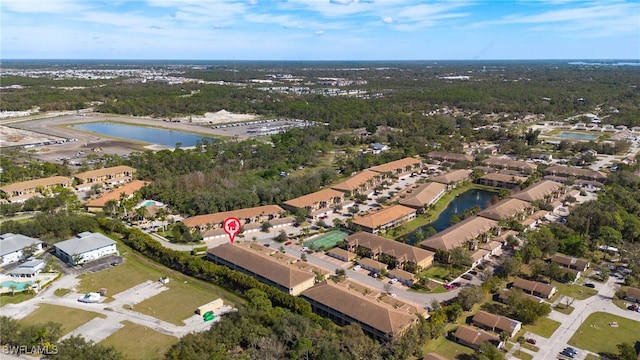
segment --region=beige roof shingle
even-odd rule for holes
[[[511,335],[516,328],[521,324],[519,321],[511,319],[507,317],[494,314],[481,310],[474,315],[473,320],[474,324],[478,324],[495,329],[502,331],[505,331]]]
[[[6,192],[16,191],[35,188],[39,186],[47,187],[57,185],[68,185],[72,183],[72,181],[69,177],[61,176],[54,176],[45,178],[37,179],[14,183],[2,186],[0,189],[1,191]]]
[[[469,344],[479,345],[487,341],[495,342],[499,342],[500,340],[498,336],[477,328],[461,325],[457,329],[453,336]]]
[[[394,205],[361,217],[357,217],[353,219],[353,224],[362,226],[367,228],[374,229],[378,227],[389,223],[395,220],[408,216],[413,213],[417,213],[415,209],[401,205]]]
[[[370,181],[375,179],[380,176],[380,173],[369,170],[363,170],[363,171],[351,177],[340,183],[333,186],[332,189],[343,191],[352,191],[357,190],[363,185]]]
[[[329,282],[324,282],[302,292],[301,295],[349,317],[363,324],[367,325],[392,337],[402,333],[411,325],[417,321],[417,317],[412,313],[405,312],[396,309],[391,305],[378,301],[373,298],[365,296],[336,284]]]
[[[85,206],[91,208],[104,207],[109,200],[114,200],[119,201],[120,197],[123,192],[127,197],[150,183],[140,180],[134,180],[127,183],[123,186],[115,189],[109,192],[104,194],[100,197],[96,199],[90,200],[85,203]]]
[[[548,297],[554,292],[554,287],[551,285],[519,278],[516,278],[513,284],[513,287],[524,290],[530,292],[534,292],[542,294]]]
[[[344,195],[345,194],[337,190],[331,189],[325,189],[296,198],[285,201],[284,204],[294,207],[299,208],[304,208],[323,201],[329,201],[335,198],[343,198]]]
[[[548,180],[544,180],[532,185],[525,189],[511,196],[513,198],[531,202],[544,199],[545,196],[550,195],[559,190],[562,189],[563,185],[557,182],[552,181]]]
[[[446,190],[446,185],[441,183],[435,182],[428,182],[413,190],[413,196],[408,198],[402,199],[398,202],[402,205],[418,208],[423,207],[423,206],[434,202],[437,198],[439,194]]]
[[[121,166],[117,166],[93,170],[79,173],[73,176],[80,179],[87,179],[116,174],[121,173],[134,173],[135,169],[131,167],[122,165]]]
[[[249,246],[237,243],[235,244],[227,243],[207,250],[207,253],[231,263],[289,289],[293,288],[312,279],[316,279],[313,272],[299,270],[297,267],[278,260],[262,252],[253,249]]]
[[[421,242],[419,246],[429,249],[437,249],[447,251],[466,245],[467,242],[485,233],[498,225],[498,222],[494,220],[482,217],[472,216]]]
[[[241,220],[255,217],[271,215],[278,215],[285,212],[282,208],[276,205],[267,205],[263,206],[216,213],[212,214],[200,215],[184,219],[183,222],[187,227],[203,226],[209,224],[218,224],[223,222],[227,217],[235,217]]]
[[[400,170],[402,172],[407,172],[406,168],[412,169],[419,166],[423,163],[419,160],[411,157],[407,157],[402,159],[375,166],[368,169],[374,171],[381,173],[390,172],[396,172],[396,170]]]
[[[361,231],[353,234],[349,236],[345,239],[350,246],[359,245],[375,251],[393,256],[400,261],[410,261],[419,265],[425,261],[431,261],[435,253],[417,247],[381,237],[376,235]]]
[[[530,208],[531,208],[531,204],[529,202],[522,200],[510,198],[511,199],[505,199],[493,205],[478,213],[477,215],[483,217],[495,220],[497,221],[510,218],[525,211]]]
[[[446,184],[454,183],[459,182],[468,178],[471,174],[473,170],[461,169],[433,177],[430,179],[432,182],[436,182]]]

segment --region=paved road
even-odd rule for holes
[[[7,304],[2,307],[2,315],[20,319],[28,315],[38,308],[38,304],[44,303],[99,313],[107,318],[91,322],[95,326],[81,334],[96,342],[102,340],[121,327],[121,322],[126,320],[168,335],[180,338],[192,332],[201,332],[211,327],[211,322],[204,322],[199,315],[194,315],[184,320],[185,326],[175,325],[135,311],[135,306],[146,298],[157,294],[166,289],[158,283],[152,282],[140,284],[135,288],[114,295],[115,300],[109,303],[83,303],[76,301],[82,294],[73,291],[63,297],[54,295],[55,289],[74,289],[79,281],[75,276],[63,276],[32,299],[16,304]],[[225,306],[219,313],[233,310]],[[75,328],[68,336],[77,332]]]
[[[610,277],[607,283],[599,284],[597,282],[596,287],[598,294],[584,300],[576,300],[572,305],[575,309],[571,314],[567,315],[553,310],[549,317],[554,320],[559,321],[561,324],[551,337],[547,339],[536,335],[526,336],[535,338],[537,342],[536,346],[540,348],[539,352],[534,353],[534,360],[545,360],[555,358],[567,346],[570,339],[590,314],[597,312],[605,312],[633,320],[640,321],[640,314],[626,310],[623,310],[613,304],[611,300],[619,286],[615,277]],[[581,349],[576,359],[584,359],[588,352]]]

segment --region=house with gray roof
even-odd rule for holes
[[[8,264],[18,262],[23,258],[41,252],[43,249],[43,242],[39,240],[20,234],[6,233],[0,236],[0,266],[4,266]],[[25,255],[23,250],[26,248],[33,246],[34,253]]]
[[[115,241],[100,233],[83,232],[79,234],[74,238],[60,242],[54,245],[55,255],[65,262],[73,266],[97,259],[109,255],[118,254]]]

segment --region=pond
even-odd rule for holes
[[[122,138],[139,141],[171,148],[175,147],[178,142],[183,147],[190,147],[195,146],[198,141],[204,138],[208,140],[214,140],[213,138],[191,133],[163,129],[115,123],[100,122],[89,123],[74,125],[73,128],[112,137]]]
[[[600,137],[600,135],[598,134],[585,133],[569,132],[561,132],[554,136],[556,137],[566,139],[588,140],[594,140]]]
[[[430,227],[432,227],[438,232],[440,232],[451,226],[450,221],[454,215],[461,215],[466,210],[478,206],[482,209],[485,209],[492,199],[498,193],[480,189],[471,189],[455,197],[441,213],[435,221],[423,226],[408,234],[407,238],[409,243],[412,244],[416,241],[415,233],[421,233]]]

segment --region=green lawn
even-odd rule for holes
[[[434,352],[444,356],[448,359],[456,359],[460,355],[464,354],[468,355],[476,353],[473,349],[466,347],[455,342],[447,339],[444,337],[440,337],[433,340],[428,341],[424,348],[424,353]]]
[[[594,355],[590,353],[585,357],[585,360],[600,360],[601,358],[600,356]]]
[[[616,345],[625,342],[631,343],[634,347],[640,336],[640,321],[636,321],[624,318],[611,314],[600,312],[592,314],[587,318],[569,341],[568,344],[596,353],[618,353]],[[609,326],[610,322],[617,322],[618,328]]]
[[[102,345],[114,347],[125,355],[127,359],[161,359],[171,346],[178,342],[178,339],[172,336],[162,334],[146,327],[126,321],[122,322],[125,326],[109,336],[98,344]]]
[[[525,342],[526,343],[522,344],[522,347],[532,351],[534,352],[538,352],[539,351],[539,347],[536,346]]]
[[[8,293],[4,295],[0,295],[0,307],[10,303],[13,304],[19,303],[30,299],[34,297],[34,295],[30,294],[26,294],[26,292],[19,292],[21,293],[16,293],[12,296]]]
[[[72,291],[69,289],[63,288],[59,288],[54,291],[54,295],[61,297],[63,297]]]
[[[200,306],[210,302],[220,297],[219,295],[209,289],[204,287],[196,282],[188,281],[185,285],[184,280],[180,279],[179,280],[170,278],[171,281],[167,284],[168,289],[134,306],[134,310],[180,326],[184,325],[183,321],[194,314],[196,309]]]
[[[558,289],[558,293],[567,296],[571,297],[577,300],[583,300],[597,294],[597,290],[593,289],[583,286],[575,284],[565,284],[553,281],[552,284],[554,286]]]
[[[544,317],[537,320],[535,324],[524,325],[522,326],[521,335],[528,331],[544,337],[549,338],[557,329],[560,325],[560,323],[546,317]]]
[[[66,334],[96,317],[106,318],[104,315],[89,311],[48,304],[38,304],[39,308],[20,320],[20,323],[32,325],[35,324],[43,324],[51,321],[62,324],[62,335]]]
[[[106,269],[96,273],[86,273],[79,276],[80,282],[77,289],[80,293],[95,292],[101,288],[107,288],[107,297],[106,302],[114,300],[111,296],[144,282],[148,280],[157,281],[164,273],[159,270],[147,266],[135,260],[135,255],[129,253],[125,258],[125,262],[117,266]]]
[[[152,308],[148,314],[153,315],[154,307],[158,318],[182,325],[181,320],[188,318],[184,314],[195,311],[197,307],[220,297],[227,303],[233,303],[244,302],[241,298],[213,284],[193,278],[163,266],[130,251],[122,251],[129,248],[125,246],[119,243],[125,262],[117,266],[95,273],[84,274],[80,276],[81,281],[78,287],[78,292],[85,292],[96,291],[100,288],[106,288],[108,292],[106,302],[114,300],[111,296],[148,280],[158,281],[161,276],[167,276],[171,279],[168,285],[170,289],[146,301],[150,301]],[[176,300],[164,306],[156,305],[156,301],[161,302],[166,292],[165,299]],[[165,311],[177,313],[177,315],[168,315]]]
[[[568,315],[572,313],[574,309],[575,308],[571,306],[567,307],[566,306],[565,304],[560,304],[554,307],[553,306],[553,310],[557,311],[564,314]]]

